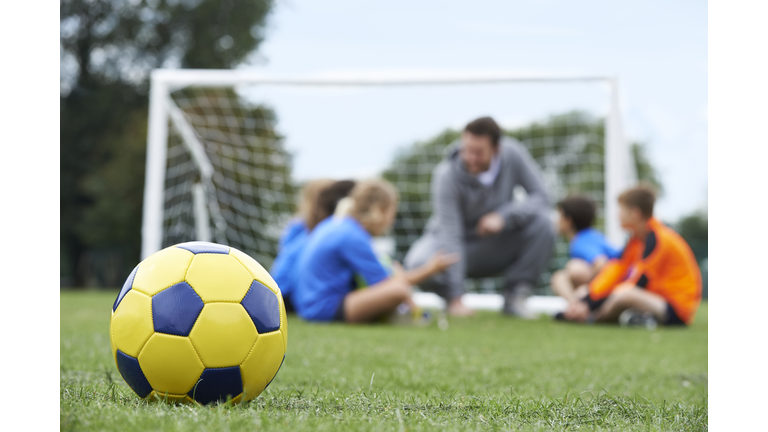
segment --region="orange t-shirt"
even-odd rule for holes
[[[644,242],[634,237],[629,240],[620,258],[609,261],[595,278],[589,283],[589,300],[595,302],[607,298],[618,285],[628,282],[661,296],[667,301],[681,320],[688,324],[692,322],[701,300],[702,283],[700,270],[690,247],[680,235],[653,217],[648,222],[649,233]]]

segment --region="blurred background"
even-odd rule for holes
[[[378,77],[528,74],[617,76],[619,82],[623,125],[638,176],[661,189],[656,215],[683,235],[696,254],[707,282],[707,3],[688,1],[545,1],[405,2],[196,0],[60,1],[61,287],[118,287],[140,259],[142,214],[147,138],[149,72],[156,68],[249,69],[277,77],[308,76],[350,78],[363,74]],[[602,180],[600,167],[584,171],[593,160],[602,163],[603,119],[608,108],[608,89],[595,83],[544,85],[398,89],[298,89],[253,86],[212,91],[182,89],[171,95],[198,132],[219,174],[229,172],[240,181],[236,187],[214,177],[221,219],[237,229],[222,229],[222,238],[254,255],[267,267],[274,255],[276,234],[295,208],[295,196],[303,181],[317,177],[350,178],[383,175],[397,184],[405,200],[395,229],[396,257],[418,235],[429,212],[427,186],[432,167],[466,122],[481,115],[493,114],[508,134],[523,141],[546,172],[551,168],[554,198],[573,190],[591,193],[601,201]],[[198,179],[173,131],[169,142],[164,243],[183,241],[194,235],[188,187]],[[554,155],[593,155],[595,157],[553,162]],[[230,149],[248,149],[248,158],[228,155]],[[210,118],[235,118],[236,127]],[[257,138],[236,144],[232,137]]]

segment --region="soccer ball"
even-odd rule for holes
[[[287,342],[286,314],[281,293],[276,283],[264,268],[248,255],[232,247],[206,242],[188,242],[166,248],[145,259],[132,271],[114,302],[110,323],[111,350],[119,372],[138,397],[205,404],[230,399],[236,403],[253,399],[263,392],[276,375],[285,357]]]

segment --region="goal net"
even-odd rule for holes
[[[167,163],[163,194],[161,247],[192,240],[212,241],[232,246],[247,253],[265,266],[270,265],[277,251],[276,246],[282,226],[286,224],[294,210],[296,187],[290,172],[290,157],[275,130],[275,121],[272,110],[244,102],[231,88],[186,88],[171,92],[168,99],[170,124],[168,136]]]
[[[433,169],[459,137],[462,123],[472,119],[471,112],[488,113],[501,122],[505,134],[521,141],[541,168],[546,186],[554,201],[574,192],[586,194],[598,203],[598,224],[616,244],[621,241],[621,233],[608,215],[617,213],[612,204],[619,192],[634,180],[629,148],[622,136],[614,81],[603,78],[472,78],[451,79],[429,78],[385,80],[371,78],[278,80],[236,71],[158,70],[152,77],[142,252],[143,257],[172,244],[193,240],[215,241],[243,250],[269,269],[276,254],[280,233],[295,211],[302,183],[314,177],[355,178],[378,175],[394,183],[401,196],[396,222],[388,238],[393,259],[402,260],[410,245],[419,238],[431,214],[430,185]],[[503,108],[494,109],[492,101],[515,86],[524,87],[528,98],[535,98],[542,86],[571,80],[575,82],[608,82],[608,92],[594,92],[602,102],[585,111],[563,110],[553,113],[518,114],[516,124],[505,124]],[[565,263],[568,247],[560,238],[548,271],[542,274],[539,288],[546,290],[550,272]],[[501,281],[497,278],[469,280],[468,292],[497,292]],[[470,110],[446,111],[447,100],[468,95],[471,91]],[[360,114],[384,111],[390,102],[394,108],[385,116]],[[291,142],[303,142],[297,162]],[[515,199],[525,200],[524,190],[517,191]],[[297,107],[311,112],[302,118]],[[524,99],[512,105],[531,105]],[[381,150],[399,147],[394,153]]]

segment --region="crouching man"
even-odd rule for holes
[[[410,269],[423,265],[438,250],[457,255],[460,259],[446,271],[423,282],[419,287],[442,295],[448,301],[448,313],[453,316],[468,316],[475,312],[462,303],[466,278],[504,275],[504,314],[527,318],[533,317],[526,307],[526,298],[531,295],[551,255],[554,245],[554,231],[550,217],[549,201],[538,166],[522,144],[510,138],[501,136],[501,129],[490,116],[471,121],[466,127],[459,142],[442,162],[435,168],[432,179],[433,214],[428,223],[424,235],[414,243],[405,258],[405,266]],[[527,192],[527,199],[521,202],[513,200],[515,187],[519,186]]]

